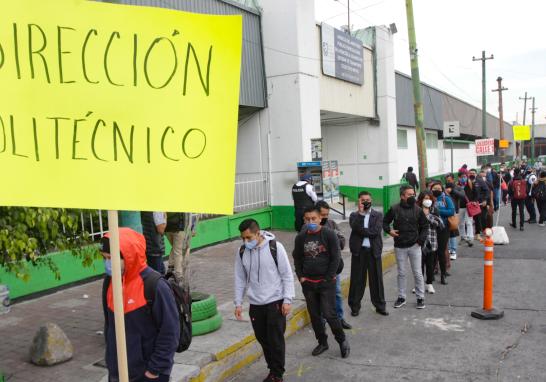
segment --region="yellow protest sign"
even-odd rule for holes
[[[0,205],[129,210],[181,211],[231,214],[233,209],[242,32],[242,16],[219,16],[194,14],[152,7],[140,7],[76,0],[18,0],[0,2],[0,167],[2,171]]]
[[[531,138],[531,127],[528,125],[514,125],[513,128],[514,141],[529,141]]]

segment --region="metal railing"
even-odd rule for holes
[[[269,205],[270,196],[269,193],[269,180],[267,174],[256,173],[258,174],[249,174],[237,175],[235,185],[234,210],[235,213],[266,207]],[[87,210],[80,213],[80,222],[82,232],[87,232],[93,241],[100,240],[108,231],[107,211],[97,210]],[[200,220],[209,219],[220,216],[214,214],[199,214]]]

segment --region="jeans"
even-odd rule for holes
[[[447,244],[447,248],[451,254],[452,251],[453,252],[457,253],[457,237],[455,236],[451,237],[450,237],[448,242]]]
[[[398,272],[397,282],[398,284],[398,297],[406,299],[406,275],[407,259],[409,258],[411,268],[413,273],[415,285],[415,291],[417,298],[424,299],[424,281],[421,268],[421,248],[418,244],[414,244],[412,247],[406,248],[395,248],[396,257]]]
[[[498,210],[500,202],[499,198],[501,193],[500,188],[494,188],[493,193],[494,191],[493,199],[494,205],[494,209],[495,211]]]
[[[459,231],[461,239],[469,241],[474,239],[474,232],[473,219],[468,214],[466,208],[461,208],[459,214]]]
[[[337,316],[341,321],[344,317],[343,304],[343,297],[341,287],[341,279],[340,275],[337,275],[336,280],[336,302],[335,307]]]
[[[159,255],[147,255],[147,262],[148,266],[149,266],[156,271],[164,275],[165,273],[165,269],[164,265],[163,258],[162,256],[158,254]]]

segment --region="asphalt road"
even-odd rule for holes
[[[352,349],[349,359],[341,359],[338,346],[333,337],[329,338],[330,349],[316,358],[310,354],[316,342],[310,327],[287,339],[286,381],[436,381],[546,381],[546,239],[546,228],[535,225],[527,226],[525,231],[514,230],[508,226],[510,211],[507,207],[501,209],[501,222],[505,225],[511,241],[509,245],[495,247],[495,307],[504,310],[505,317],[497,321],[481,321],[471,317],[470,313],[482,304],[483,282],[483,245],[477,243],[472,249],[466,246],[459,248],[459,257],[453,264],[447,287],[435,282],[436,294],[426,296],[426,310],[415,310],[415,298],[410,295],[406,307],[394,310],[392,304],[396,298],[396,266],[383,275],[390,316],[384,317],[373,312],[367,291],[360,317],[345,317],[355,328],[347,333]],[[264,360],[260,360],[234,377],[233,381],[262,381],[268,372]],[[408,279],[408,288],[414,287]]]

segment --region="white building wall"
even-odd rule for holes
[[[314,4],[314,0],[263,0],[261,4],[262,8],[262,21],[264,48],[265,69],[267,78],[268,108],[260,113],[264,114],[262,121],[267,121],[270,160],[271,166],[271,205],[292,205],[291,187],[296,181],[296,162],[311,160],[311,138],[321,138],[320,119],[319,80],[316,62],[319,58],[318,46],[313,43],[316,38],[316,30]]]

